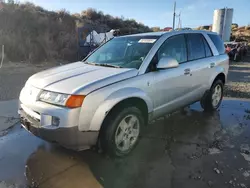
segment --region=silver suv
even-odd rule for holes
[[[58,143],[68,148],[79,150],[87,149],[99,143],[103,150],[109,154],[116,156],[122,156],[128,154],[137,144],[142,129],[148,122],[165,114],[172,112],[197,101],[201,101],[201,106],[206,110],[214,110],[218,108],[223,96],[223,87],[225,83],[229,66],[229,61],[222,41],[216,33],[201,31],[188,31],[157,32],[125,36],[114,38],[97,49],[82,61],[50,69],[31,76],[26,83],[20,94],[20,104],[19,113],[21,117],[21,122],[24,127],[35,135],[49,141]]]

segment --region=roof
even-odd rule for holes
[[[217,34],[217,33],[209,31],[203,30],[180,30],[178,31],[174,30],[176,31],[165,32],[168,33],[174,33],[178,34],[185,33],[202,33],[213,34]]]
[[[168,32],[148,32],[146,33],[141,33],[128,35],[124,35],[124,37],[129,36],[161,36],[166,33]]]
[[[167,31],[159,32],[153,32],[141,33],[129,35],[125,35],[125,37],[128,36],[163,36],[161,35],[176,33],[176,34],[187,33],[202,33],[213,34],[217,34],[214,32],[202,30],[181,30],[179,31],[173,31],[165,32]]]

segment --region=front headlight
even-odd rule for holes
[[[54,104],[59,105],[65,106],[66,100],[68,99],[69,95],[65,94],[58,93],[49,91],[44,91],[46,90],[42,91],[39,97],[39,100],[45,102]]]
[[[57,105],[64,106],[71,108],[81,107],[79,106],[81,106],[85,96],[81,95],[71,95],[59,93],[43,90],[39,96],[39,100],[45,102]]]

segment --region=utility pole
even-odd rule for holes
[[[175,28],[175,20],[176,12],[175,14],[176,6],[176,0],[174,3],[174,7],[173,20],[173,29],[172,30],[176,29]]]

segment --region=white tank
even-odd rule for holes
[[[224,42],[230,41],[231,29],[233,14],[233,9],[229,8],[226,8],[222,9],[218,9],[214,11],[213,23],[212,30],[213,32],[217,32],[221,37]]]

